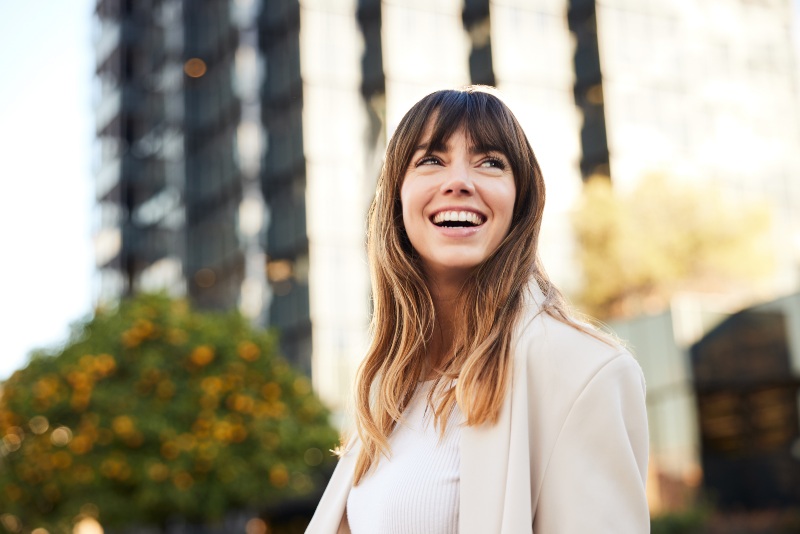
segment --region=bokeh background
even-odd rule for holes
[[[648,488],[655,532],[800,532],[800,2],[787,0],[82,0],[68,2],[0,2],[0,151],[5,191],[0,200],[3,353],[0,364],[0,531],[31,532],[265,532],[301,532],[330,470],[337,432],[353,429],[347,411],[354,373],[367,344],[370,307],[363,224],[388,138],[408,106],[432,90],[475,83],[496,86],[519,118],[541,163],[549,190],[540,252],[550,275],[576,305],[628,340],[647,376],[651,445]]]

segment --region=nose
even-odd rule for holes
[[[475,191],[474,184],[470,172],[469,166],[459,163],[450,166],[441,187],[441,192],[450,195],[472,195]]]

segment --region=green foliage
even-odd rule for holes
[[[28,366],[12,375],[2,386],[0,401],[0,501],[7,531],[26,531],[41,526],[53,532],[69,532],[76,515],[97,513],[104,526],[159,524],[176,515],[192,521],[214,521],[232,508],[258,508],[285,498],[311,494],[334,460],[327,451],[335,446],[339,436],[328,423],[328,413],[311,391],[309,382],[277,356],[274,335],[253,329],[242,316],[192,312],[185,302],[158,295],[144,295],[121,303],[118,309],[97,311],[94,318],[77,325],[68,343],[56,352],[35,354]],[[21,530],[7,528],[21,522]]]
[[[692,508],[682,512],[663,515],[651,519],[651,534],[701,534],[705,533],[708,520],[710,515],[709,511],[704,508]]]
[[[771,217],[765,206],[752,203],[744,205],[725,200],[718,190],[696,187],[659,176],[651,176],[642,180],[638,187],[627,194],[616,193],[607,179],[598,178],[588,181],[573,220],[579,246],[579,260],[584,276],[584,285],[576,300],[586,312],[601,319],[619,318],[665,307],[677,289],[724,291],[732,286],[757,282],[773,271],[773,256],[770,241]]]

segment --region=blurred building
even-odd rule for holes
[[[237,307],[256,320],[263,315],[265,291],[264,262],[260,241],[264,212],[260,190],[261,138],[257,37],[255,4],[246,2],[171,0],[98,0],[96,7],[97,129],[96,187],[97,207],[95,243],[98,278],[97,298],[107,301],[142,290],[166,289],[174,294],[189,296],[198,306],[219,309]]]
[[[797,287],[800,249],[800,135],[796,74],[789,36],[789,1],[704,0],[661,3],[651,0],[407,0],[97,0],[97,254],[99,299],[109,299],[140,290],[166,287],[209,308],[239,307],[256,321],[280,328],[283,353],[312,376],[316,390],[336,409],[345,408],[355,370],[367,346],[370,304],[368,272],[364,250],[365,217],[388,138],[409,106],[432,90],[478,82],[497,86],[522,123],[540,160],[549,191],[540,252],[554,280],[568,292],[580,284],[569,217],[585,177],[607,175],[618,188],[629,188],[648,172],[666,172],[688,181],[713,181],[735,196],[768,198],[779,206],[781,288]]]
[[[369,305],[369,283],[364,248],[364,218],[376,176],[379,127],[370,124],[370,112],[361,93],[364,45],[353,2],[273,1],[263,3],[259,18],[259,45],[266,66],[262,90],[262,118],[267,140],[262,177],[263,190],[271,217],[266,236],[267,270],[272,292],[269,316],[271,324],[280,327],[284,352],[310,372],[317,392],[334,407],[341,408],[342,392],[350,390],[352,373],[366,346]]]
[[[610,325],[614,332],[627,343],[642,367],[647,387],[647,406],[650,440],[650,463],[648,477],[648,498],[652,514],[658,514],[684,508],[696,497],[701,479],[700,443],[697,411],[692,368],[685,339],[681,339],[681,325],[685,314],[679,307],[657,315],[645,316],[622,322],[615,322]]]
[[[684,508],[701,493],[717,507],[738,511],[795,507],[800,503],[800,348],[800,294],[794,294],[744,309],[736,308],[736,301],[722,299],[699,310],[696,299],[676,299],[671,309],[658,315],[644,316],[610,325],[614,331],[628,342],[642,367],[647,383],[647,406],[650,429],[650,467],[648,490],[651,512],[658,514]]]
[[[773,284],[761,295],[767,298],[796,291],[800,282],[800,136],[797,66],[791,35],[793,18],[789,1],[752,2],[741,0],[669,2],[613,0],[601,2],[571,1],[570,26],[576,34],[576,101],[584,112],[581,170],[584,176],[609,176],[615,188],[630,190],[648,173],[666,174],[680,183],[713,185],[727,201],[764,201],[773,207],[777,269]],[[759,499],[785,503],[797,498],[790,488],[797,484],[796,398],[796,345],[792,350],[792,360],[774,358],[757,350],[759,344],[780,343],[767,330],[747,329],[748,343],[738,346],[736,334],[747,325],[736,312],[751,303],[754,295],[749,287],[740,295],[678,294],[668,312],[613,325],[616,332],[631,344],[647,376],[651,450],[651,505],[655,513],[682,507],[700,488],[726,506],[760,507]],[[760,318],[793,339],[797,337],[796,310]],[[727,384],[714,382],[714,375],[733,377]],[[771,363],[771,376],[753,371]],[[693,363],[704,359],[705,375]],[[590,86],[581,91],[581,72]]]
[[[164,288],[188,296],[200,306],[216,308],[240,307],[251,316],[280,329],[284,354],[312,375],[318,392],[334,406],[343,407],[356,367],[366,348],[369,313],[369,283],[364,251],[365,217],[388,137],[409,106],[432,90],[474,83],[495,84],[505,93],[542,154],[541,162],[551,183],[551,224],[542,237],[550,263],[560,273],[572,272],[566,213],[581,181],[577,170],[579,117],[572,101],[571,38],[559,3],[533,7],[526,1],[496,6],[487,1],[440,0],[399,3],[362,0],[253,2],[168,0],[145,2],[102,0],[97,3],[98,145],[97,195],[99,220],[96,232],[99,299],[110,299],[141,290]],[[549,49],[548,62],[526,62],[524,49]],[[445,60],[432,62],[433,52]]]
[[[775,247],[778,269],[774,285],[768,289],[774,294],[787,294],[800,285],[800,108],[797,65],[792,38],[793,14],[790,0],[704,0],[665,2],[654,0],[570,0],[570,23],[576,35],[576,99],[584,112],[582,174],[609,175],[616,187],[629,189],[649,173],[665,174],[678,181],[710,184],[731,200],[765,200],[775,209]]]
[[[697,400],[704,489],[720,508],[728,510],[747,510],[795,508],[800,505],[800,377],[800,293],[743,310],[726,319],[690,348]]]

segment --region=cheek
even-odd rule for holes
[[[497,239],[501,240],[507,237],[511,230],[514,213],[515,199],[516,201],[515,191],[512,186],[509,190],[505,191],[501,196],[496,198],[497,202],[498,212],[496,214],[502,223],[502,231],[497,235]]]
[[[496,204],[501,214],[506,226],[506,234],[510,228],[511,222],[513,218],[514,209],[516,201],[516,189],[512,181],[512,183],[498,190],[495,199]]]
[[[414,215],[420,208],[415,203],[412,188],[408,187],[405,182],[400,191],[400,196],[402,220],[402,227],[407,237],[412,243],[415,240],[416,234],[415,228],[419,226]]]
[[[409,218],[411,206],[411,200],[408,194],[408,188],[405,182],[401,187],[399,194],[401,206],[402,218],[403,226],[407,229],[409,222]]]
[[[516,203],[516,189],[512,186],[509,193],[508,204],[508,221],[510,226],[512,220],[515,209]]]
[[[413,180],[406,180],[401,187],[399,194],[404,222],[404,224],[414,223],[424,209],[426,200],[425,192],[420,189],[419,184],[415,184]]]

